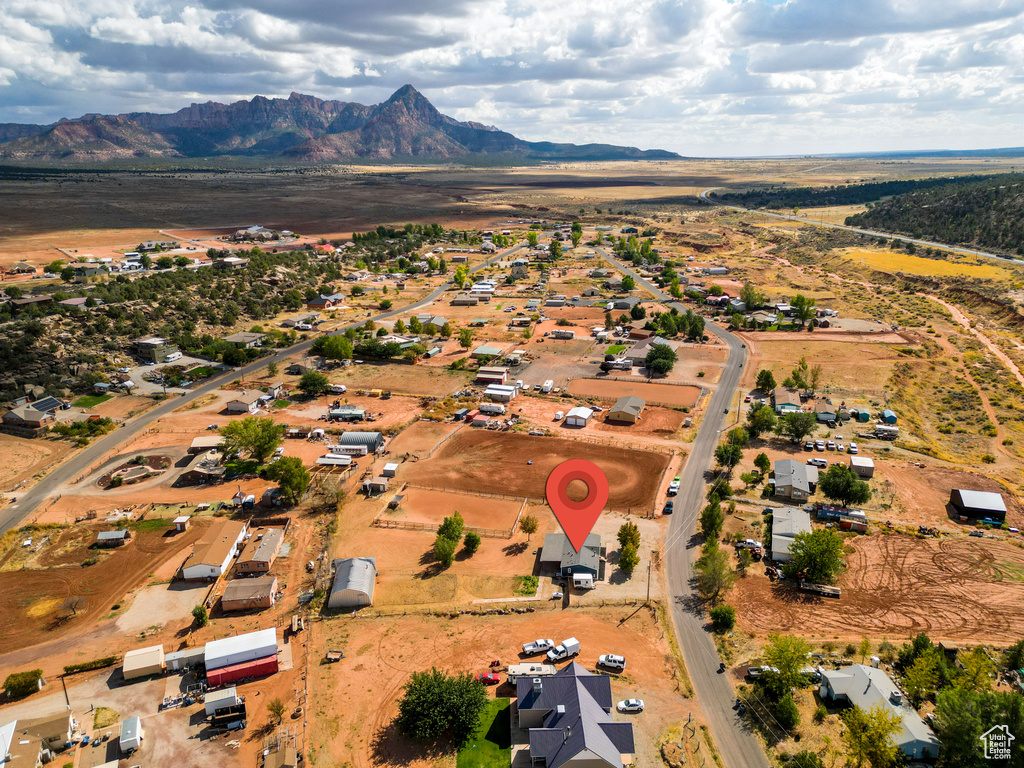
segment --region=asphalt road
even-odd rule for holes
[[[187,403],[217,389],[235,379],[253,374],[271,362],[280,363],[293,355],[307,351],[312,347],[314,337],[216,377],[178,397],[173,397],[91,444],[52,471],[33,486],[17,496],[17,500],[0,511],[0,534],[19,526],[43,502],[64,485],[90,468],[103,457],[114,454],[116,450],[160,418],[167,415]],[[408,313],[434,301],[450,286],[449,282],[443,284],[419,301],[335,329],[330,335],[338,334],[361,325],[370,319],[377,321]],[[471,274],[507,257],[528,246],[523,244],[493,256],[470,269]]]
[[[773,218],[798,222],[819,227],[846,231],[869,236],[896,240],[925,247],[937,248],[954,253],[984,257],[1017,264],[1024,264],[1024,260],[1003,257],[993,253],[935,242],[917,239],[885,232],[864,229],[835,224],[814,221],[810,218],[768,212],[757,209],[750,209],[738,206],[727,205],[710,198],[709,194],[717,189],[725,189],[720,187],[706,189],[700,193],[700,198],[707,202],[720,207],[744,213],[751,213]]]
[[[681,475],[680,490],[676,498],[664,548],[671,615],[694,689],[708,725],[726,768],[770,768],[770,763],[748,725],[732,708],[735,698],[734,691],[725,674],[718,673],[720,661],[712,635],[705,629],[705,614],[691,585],[693,561],[699,554],[696,529],[700,511],[705,501],[705,473],[710,469],[721,432],[736,421],[737,414],[732,409],[732,402],[748,352],[740,339],[708,321],[705,328],[726,342],[730,354],[718,384],[707,406],[706,413]],[[629,266],[598,249],[603,258],[672,307],[684,313],[687,307],[677,302],[638,274]]]

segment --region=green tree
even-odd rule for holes
[[[529,543],[531,535],[537,532],[539,523],[537,518],[532,515],[524,515],[520,520],[519,527],[520,531],[527,534]]]
[[[833,529],[818,528],[808,532],[797,533],[790,547],[791,561],[785,565],[786,572],[791,578],[801,574],[810,582],[824,584],[832,583],[843,569],[844,541]]]
[[[465,328],[461,328],[458,335],[460,346],[463,348],[468,348],[471,346],[473,337],[471,329]]]
[[[755,467],[757,468],[763,477],[766,476],[771,468],[771,461],[767,454],[762,452],[755,457],[754,462]]]
[[[767,405],[758,405],[748,412],[746,429],[751,438],[758,438],[763,434],[770,433],[775,429],[777,422],[777,417],[772,407]]]
[[[311,350],[314,354],[319,355],[329,360],[334,360],[351,359],[353,352],[351,341],[343,335],[337,334],[329,334],[317,337],[313,342]]]
[[[748,431],[742,427],[735,427],[727,433],[728,444],[744,448],[748,445],[750,438]]]
[[[327,376],[317,371],[307,371],[301,377],[298,384],[298,389],[311,397],[319,396],[325,394],[329,389],[330,383]]]
[[[632,276],[626,275],[622,280],[622,290],[627,292],[632,291],[636,288],[636,284],[634,279]]]
[[[763,394],[770,394],[777,386],[775,378],[770,369],[763,369],[758,372],[756,380],[756,389]]]
[[[549,253],[552,259],[556,260],[563,255],[563,251],[561,242],[557,240],[552,240],[549,245]]]
[[[156,260],[156,264],[157,268],[164,270],[172,268],[174,264],[172,257],[164,255],[160,257]]]
[[[630,316],[632,320],[640,320],[646,318],[646,310],[639,302],[630,307]]]
[[[637,548],[634,544],[630,543],[620,549],[618,564],[619,569],[627,573],[632,573],[639,562],[639,557]]]
[[[832,464],[819,480],[818,488],[825,497],[838,502],[845,507],[853,505],[866,503],[871,497],[872,492],[868,484],[859,478],[852,468],[843,464]]]
[[[267,710],[276,721],[280,723],[285,713],[285,704],[278,696],[268,702],[267,706]]]
[[[465,528],[464,519],[458,511],[454,511],[452,515],[445,517],[438,529],[438,536],[444,537],[456,542],[461,539]]]
[[[526,235],[527,241],[530,247],[535,247],[538,243],[538,233],[535,231],[528,231]]]
[[[655,344],[650,346],[645,357],[645,366],[651,372],[655,374],[664,375],[671,371],[678,358],[677,354],[673,348],[667,344]]]
[[[881,703],[868,710],[856,706],[844,712],[842,716],[845,726],[843,738],[849,754],[857,768],[861,768],[866,761],[870,768],[889,768],[897,763],[898,749],[894,739],[902,726],[899,716]]]
[[[469,555],[473,555],[479,549],[481,542],[481,538],[475,531],[470,531],[465,534],[463,541],[464,548]]]
[[[27,671],[9,674],[5,679],[3,689],[6,694],[9,698],[21,698],[29,695],[39,690],[39,683],[43,678],[43,672],[40,668]]]
[[[815,317],[816,315],[815,299],[806,297],[800,294],[793,297],[790,303],[799,322],[802,328],[807,321]]]
[[[749,282],[745,282],[739,293],[739,299],[744,302],[748,311],[753,311],[765,305],[765,298],[763,294],[758,291],[753,284]]]
[[[799,442],[816,430],[817,426],[817,418],[815,413],[798,411],[784,414],[776,420],[775,432],[779,435],[791,437],[793,441]]]
[[[433,553],[436,560],[445,568],[450,567],[453,562],[458,545],[458,540],[451,539],[438,535],[435,539],[433,547]]]
[[[198,627],[204,627],[208,625],[209,621],[209,616],[208,611],[205,605],[199,604],[192,609],[191,613]]]
[[[267,467],[266,474],[268,478],[277,482],[286,501],[292,505],[298,504],[308,490],[312,477],[300,458],[294,457],[281,457]]]
[[[863,665],[866,660],[871,651],[871,640],[865,636],[861,640],[858,646],[858,654]]]
[[[605,329],[611,329],[615,327],[615,323],[612,314],[611,310],[606,310],[605,315]]]
[[[452,328],[449,322],[447,320],[442,326],[440,330],[440,336],[446,339],[451,337],[452,333]]]
[[[695,563],[695,579],[698,592],[702,598],[713,604],[721,600],[731,587],[735,578],[726,553],[720,549],[716,541],[711,541],[704,544],[701,556]]]
[[[385,299],[379,302],[378,307],[381,311],[386,311],[391,309],[393,305],[391,301],[387,299]]]
[[[724,605],[714,607],[710,610],[709,614],[712,624],[713,631],[720,634],[728,632],[734,628],[736,619],[735,610],[732,606]]]
[[[271,361],[267,367],[267,373],[269,377],[273,377],[277,376],[278,372],[278,363]]]
[[[903,681],[903,685],[913,706],[918,707],[926,700],[934,695],[939,683],[939,674],[938,661],[936,657],[939,651],[931,648],[929,651],[920,655],[906,672]]]
[[[75,277],[75,271],[72,267],[68,266],[63,268],[60,272],[61,279],[65,282],[71,282]]]
[[[469,274],[468,266],[460,266],[455,269],[455,272],[453,278],[453,283],[456,287],[461,288],[464,286]]]
[[[638,526],[632,522],[626,522],[618,529],[617,538],[621,549],[631,544],[635,547],[639,547],[641,540],[640,532]]]
[[[1006,651],[1003,658],[1003,662],[1005,667],[1011,670],[1019,670],[1024,668],[1024,640],[1019,640]]]
[[[737,466],[742,459],[743,452],[740,446],[727,443],[721,443],[716,449],[714,454],[717,463],[730,474],[736,465]]]
[[[724,515],[719,502],[715,501],[703,507],[700,517],[700,522],[701,532],[706,541],[713,541],[717,539],[721,532],[724,522]]]
[[[799,711],[796,705],[791,692],[787,691],[779,700],[769,707],[775,721],[787,732],[792,732],[800,722]]]
[[[423,326],[421,321],[414,315],[410,320],[408,328],[411,333],[416,334],[421,334],[423,331]]]
[[[959,671],[956,675],[955,684],[960,689],[978,693],[991,691],[993,678],[996,672],[994,665],[988,657],[984,649],[980,647],[976,647],[965,653],[961,653],[958,659],[959,663]]]
[[[237,452],[246,452],[253,459],[262,465],[282,442],[286,426],[275,423],[272,419],[254,416],[249,416],[239,420],[231,421],[219,430],[220,435],[224,438],[225,448],[228,453]]]
[[[399,703],[399,715],[396,722],[401,733],[410,738],[424,741],[451,740],[457,748],[464,745],[478,724],[481,714],[487,703],[488,698],[483,685],[470,674],[452,675],[432,668],[429,672],[414,672],[405,687],[403,696]]]
[[[787,690],[801,686],[803,680],[801,672],[808,662],[810,651],[810,646],[807,641],[794,635],[782,634],[770,634],[766,645],[762,653],[764,663],[779,671],[770,673],[776,676],[782,689]]]

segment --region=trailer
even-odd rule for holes
[[[799,589],[806,592],[810,592],[825,597],[835,598],[837,599],[841,597],[841,588],[832,586],[801,581],[799,585]]]

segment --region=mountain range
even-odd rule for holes
[[[154,160],[183,158],[266,157],[301,163],[474,160],[619,160],[679,158],[674,152],[599,144],[582,145],[524,141],[507,132],[475,122],[461,122],[442,114],[411,85],[404,85],[385,102],[370,106],[292,93],[288,99],[257,97],[228,104],[213,102],[195,104],[171,114],[137,113],[114,115],[89,114],[77,119],[63,119],[51,125],[0,124],[0,159],[21,162],[69,162],[90,163],[137,159]]]

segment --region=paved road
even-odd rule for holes
[[[697,601],[690,583],[693,561],[700,551],[694,541],[699,514],[705,500],[705,472],[711,468],[714,451],[724,428],[731,427],[736,415],[731,406],[748,352],[738,338],[708,321],[705,329],[723,339],[730,350],[726,366],[707,406],[706,413],[681,475],[680,491],[675,500],[675,512],[670,522],[664,549],[671,614],[694,689],[726,768],[769,768],[769,763],[757,739],[746,723],[731,709],[736,696],[726,676],[717,672],[720,662],[712,635],[703,628],[706,620],[702,610],[695,610]],[[678,311],[685,312],[687,307],[673,300],[626,265],[598,248],[603,258]]]
[[[1017,264],[1024,264],[1024,260],[1003,257],[993,253],[898,235],[886,232],[870,230],[835,224],[814,221],[810,218],[768,212],[761,210],[729,205],[717,201],[709,197],[710,193],[724,187],[708,188],[700,193],[700,198],[707,202],[720,207],[744,213],[752,213],[773,218],[798,222],[819,227],[846,231],[869,236],[896,240],[925,247],[937,248],[947,251],[961,254],[979,256]]]
[[[19,494],[16,501],[0,511],[0,534],[18,526],[45,500],[65,484],[87,470],[105,456],[113,455],[116,450],[154,422],[190,401],[200,397],[238,378],[250,375],[273,362],[281,363],[287,358],[311,349],[314,337],[211,379],[180,397],[173,397],[144,414],[126,423],[120,428],[96,441],[53,470],[27,491]],[[342,333],[348,329],[358,327],[370,319],[377,321],[404,314],[424,306],[435,300],[450,286],[450,282],[442,285],[417,302],[342,326],[332,331],[331,335]],[[523,244],[493,256],[471,268],[470,273],[475,272],[497,261],[503,260],[527,246]]]

